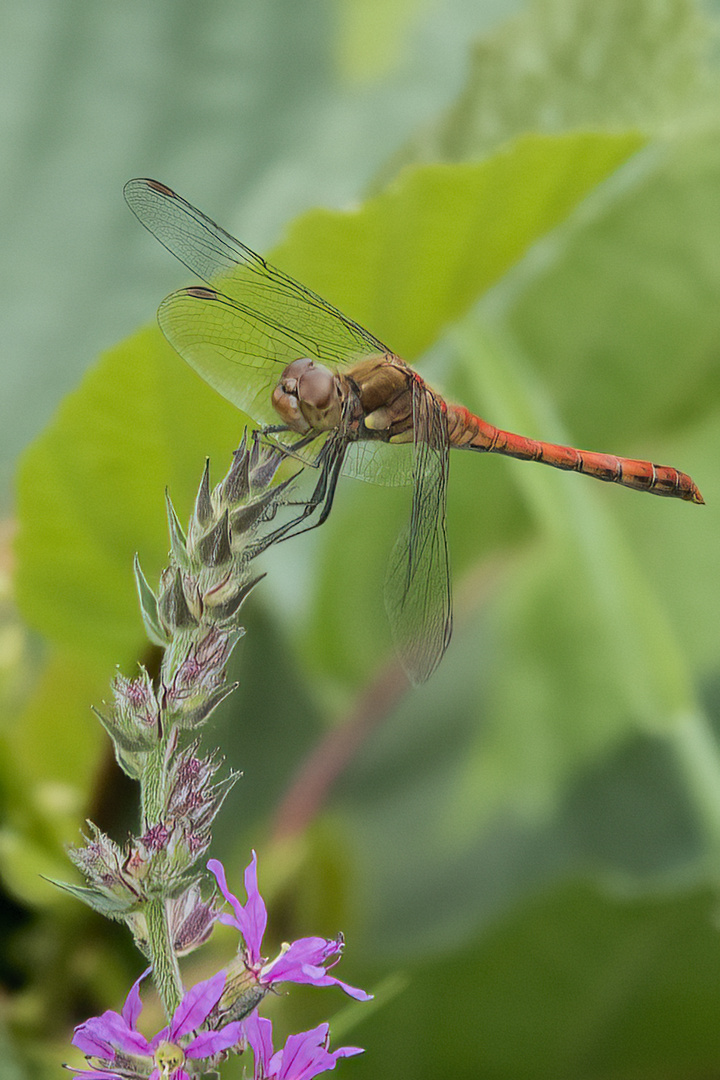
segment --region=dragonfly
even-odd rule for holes
[[[385,579],[385,604],[397,653],[412,683],[421,684],[431,676],[448,646],[452,630],[452,603],[445,509],[451,448],[506,455],[580,473],[640,491],[701,504],[704,500],[691,477],[672,467],[544,442],[499,429],[460,405],[448,403],[414,369],[366,329],[240,242],[169,188],[156,180],[137,178],[125,184],[125,199],[142,224],[205,285],[176,290],[158,308],[158,322],[169,343],[214,389],[258,423],[270,438],[283,433],[285,450],[319,468],[317,484],[296,519],[280,528],[278,539],[323,522],[330,512],[340,474],[386,484],[412,484],[411,518],[394,545]]]

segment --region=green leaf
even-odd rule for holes
[[[362,921],[369,947],[413,950],[421,936],[433,949],[443,948],[447,934],[463,937],[477,921],[574,865],[597,867],[597,849],[602,841],[605,874],[627,875],[636,886],[715,861],[720,844],[720,761],[709,721],[698,698],[688,633],[637,552],[637,537],[622,527],[623,506],[640,502],[652,515],[641,529],[672,565],[679,565],[703,508],[631,492],[537,464],[457,453],[451,459],[449,537],[455,568],[456,628],[449,651],[429,685],[397,702],[369,696],[349,719],[368,740],[345,779],[343,804],[349,829],[345,844],[362,855],[361,880],[368,882]],[[322,602],[314,648],[332,672],[356,669],[355,662],[377,669],[382,654],[380,597],[382,546],[397,524],[381,502],[372,526],[354,541],[353,532],[374,501],[362,491],[343,506],[325,550]],[[476,394],[510,424],[529,425],[554,439],[564,435],[543,388],[514,353],[470,321],[452,334],[470,400]],[[610,812],[631,761],[633,782],[623,786],[623,815]],[[657,733],[639,753],[632,750],[638,731]],[[442,904],[436,901],[444,879],[455,883]],[[568,848],[567,834],[594,836]],[[509,526],[504,536],[496,527],[497,515]],[[511,508],[525,527],[517,533]]]
[[[561,676],[554,658],[559,650],[562,667],[580,678],[575,701],[567,678],[561,680],[563,692],[555,707],[570,716],[585,712],[579,727],[595,730],[591,741],[597,746],[598,725],[587,714],[596,699],[605,725],[612,714],[611,693],[618,692],[618,719],[630,715],[647,727],[664,726],[695,708],[690,677],[661,597],[634,557],[632,547],[614,525],[598,482],[529,463],[522,463],[513,470],[515,480],[534,515],[538,539],[505,599],[512,616],[513,634],[523,627],[525,641],[516,640],[512,648],[513,671],[498,672],[498,692],[513,696],[522,685],[517,662],[531,665],[536,680],[541,672],[551,673],[548,684]],[[551,442],[566,442],[544,387],[539,385],[509,349],[500,348],[470,319],[455,335],[471,403],[479,401],[514,430],[546,433]],[[698,520],[693,506],[661,502],[667,513],[682,512],[689,532]],[[598,700],[593,693],[597,670],[614,672],[606,694]],[[523,698],[507,709],[511,715],[524,716],[532,728],[531,703]],[[616,499],[626,494],[616,487]]]
[[[177,504],[189,511],[194,498],[198,473],[208,453],[223,467],[242,431],[242,418],[235,410],[205,389],[154,329],[144,330],[109,352],[63,405],[52,424],[24,455],[18,482],[18,508],[22,524],[18,540],[17,599],[30,623],[56,641],[67,643],[104,662],[126,663],[138,653],[142,623],[131,578],[135,552],[156,575],[165,561],[167,525],[162,493],[168,485]]]
[[[367,201],[353,214],[318,210],[302,216],[290,230],[289,238],[275,254],[274,261],[374,333],[395,352],[411,362],[427,349],[446,325],[463,315],[479,296],[526,253],[530,246],[564,220],[582,199],[643,145],[643,136],[634,132],[608,134],[584,132],[561,136],[524,135],[480,163],[459,165],[430,165],[406,171],[388,190]]]
[[[448,111],[421,132],[390,162],[393,169],[422,160],[458,161],[492,152],[498,145],[527,131],[554,133],[584,128],[615,130],[634,127],[648,134],[665,133],[679,126],[711,119],[708,105],[719,93],[717,73],[711,65],[714,30],[693,0],[603,0],[531,0],[516,14],[476,41],[465,86]]]
[[[672,464],[692,474],[709,504],[688,515],[684,506],[669,506],[662,500],[628,497],[622,525],[649,580],[654,581],[684,638],[688,655],[699,672],[718,662],[715,638],[717,596],[710,583],[720,579],[720,552],[713,506],[718,504],[720,375],[713,343],[720,332],[720,268],[716,255],[720,245],[720,209],[716,195],[720,181],[720,153],[715,132],[692,134],[654,148],[641,158],[613,199],[595,201],[594,213],[574,223],[548,247],[544,264],[533,273],[507,280],[495,295],[488,316],[516,341],[548,399],[553,401],[576,445]],[[511,419],[492,413],[497,422]],[[537,428],[527,434],[547,435]]]

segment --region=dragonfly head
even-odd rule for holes
[[[338,381],[329,369],[315,363],[311,358],[300,358],[286,367],[278,384],[272,394],[272,406],[291,430],[304,434],[314,431],[326,431],[337,427],[341,420],[342,403]]]

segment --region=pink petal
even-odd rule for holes
[[[215,877],[219,888],[228,903],[232,906],[236,913],[236,918],[242,918],[242,906],[236,896],[231,893],[227,884],[224,867],[220,861],[215,859],[210,859],[207,864],[207,869],[211,871]],[[224,922],[232,917],[226,916],[221,916]]]
[[[88,1026],[89,1021],[80,1025],[75,1029],[72,1039],[72,1044],[87,1055],[107,1060],[115,1059],[115,1050],[105,1038]]]
[[[197,984],[186,993],[176,1010],[171,1021],[169,1035],[170,1041],[174,1042],[182,1036],[199,1028],[204,1022],[222,995],[227,976],[225,972],[220,972],[211,978]]]
[[[313,965],[320,965],[329,958],[334,958],[335,964],[342,953],[343,945],[342,939],[327,939],[320,937],[305,937],[295,941],[274,961],[265,967],[264,971],[275,969],[276,965],[285,965],[301,967],[308,964]]]
[[[152,970],[149,966],[140,976],[133,985],[130,990],[122,1009],[122,1016],[128,1026],[134,1030],[137,1026],[137,1022],[142,1009],[142,1004],[139,993],[139,988],[140,984]]]
[[[279,1080],[308,1080],[320,1072],[334,1068],[335,1060],[327,1051],[329,1026],[326,1022],[316,1028],[302,1033],[290,1036],[287,1040],[284,1048],[276,1057],[280,1066],[277,1076]]]
[[[241,930],[250,954],[251,961],[256,964],[261,958],[261,951],[262,941],[267,924],[267,910],[258,888],[257,879],[257,855],[253,849],[251,862],[245,870],[244,880],[246,892],[248,899],[244,910],[245,920],[245,927]]]
[[[374,997],[360,988],[356,988],[345,982],[324,972],[324,969],[312,968],[307,966],[301,975],[297,976],[293,981],[299,984],[310,984],[318,987],[337,986],[353,999],[360,1001],[369,1001]]]
[[[187,1056],[193,1059],[201,1059],[209,1057],[236,1044],[243,1037],[242,1021],[235,1021],[216,1031],[202,1032],[191,1041],[185,1049]]]
[[[243,1033],[253,1052],[254,1058],[254,1074],[256,1078],[269,1075],[269,1064],[273,1055],[272,1036],[272,1024],[270,1020],[258,1017],[257,1010],[242,1021]]]
[[[372,999],[370,995],[328,974],[327,969],[321,965],[326,958],[338,958],[342,950],[342,941],[315,937],[307,937],[292,943],[288,949],[275,960],[262,969],[261,982],[268,984],[285,981],[318,986],[338,985],[346,993],[357,1000],[363,1001]]]
[[[241,933],[248,951],[250,962],[254,964],[260,962],[262,941],[267,923],[267,910],[257,887],[257,856],[253,850],[251,862],[245,870],[245,885],[247,896],[247,902],[244,906],[230,891],[227,885],[224,868],[218,860],[212,859],[208,861],[207,867],[215,876],[221,892],[234,911],[234,918],[230,920],[230,924],[235,926]],[[228,918],[221,916],[221,921],[228,925]]]
[[[128,1027],[123,1017],[112,1010],[108,1010],[99,1017],[94,1017],[75,1028],[72,1043],[85,1053],[110,1060],[114,1059],[116,1049],[147,1056],[151,1051],[150,1045],[140,1033]]]

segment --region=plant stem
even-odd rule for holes
[[[161,897],[147,901],[145,909],[151,960],[153,968],[153,978],[164,1007],[167,1018],[171,1018],[182,997],[182,984],[179,968],[172,944],[167,917],[166,903]]]
[[[183,996],[182,981],[169,927],[166,900],[162,897],[154,897],[147,900],[144,909],[148,933],[148,941],[154,981],[169,1020]],[[166,777],[165,770],[166,739],[162,739],[157,748],[149,757],[141,781],[141,800],[142,828],[146,830],[160,821],[165,800]]]
[[[141,826],[143,831],[160,822],[165,802],[166,777],[165,772],[166,741],[163,737],[156,749],[148,756],[141,780]]]

